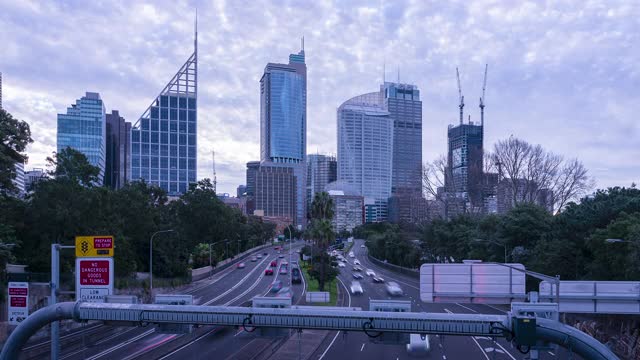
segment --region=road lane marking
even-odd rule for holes
[[[141,334],[122,343],[106,350],[100,353],[86,359],[87,360],[94,360],[111,353],[114,351],[132,343],[155,332],[155,329],[151,329]]]
[[[553,356],[555,356],[555,354],[553,352],[549,351],[548,352],[549,354]]]
[[[215,327],[217,328],[214,328],[210,331],[204,334],[200,337],[196,339],[189,343],[188,343],[166,355],[158,359],[158,360],[162,360],[167,358],[171,356],[189,346],[195,343],[209,335],[215,331],[219,330],[220,328]]]
[[[338,331],[327,348],[321,355],[318,360],[322,360],[324,357],[328,352],[337,338],[340,333],[340,331]],[[349,291],[346,287],[343,281],[338,277],[338,281],[340,281],[348,296],[348,307],[351,307],[351,297]]]
[[[205,305],[203,306],[209,305],[215,301],[225,296],[229,293],[231,292],[244,283],[256,270],[260,269],[260,266],[257,266],[249,272],[245,277],[240,280],[237,284],[230,288],[226,291],[218,296],[200,305]],[[265,257],[258,265],[260,265],[265,262],[268,258],[269,257]]]
[[[496,341],[493,342],[502,349],[512,360],[516,360],[516,358],[507,350],[500,344]]]
[[[487,354],[482,347],[474,337],[470,337],[481,351],[484,356],[485,356],[486,360],[490,360]]]
[[[362,352],[365,346],[365,343],[363,343],[360,351]]]
[[[447,360],[446,355],[442,355],[443,359],[444,360],[446,360],[446,358]]]
[[[453,312],[446,308],[444,309],[447,313],[452,314],[453,314]]]
[[[466,306],[462,305],[458,303],[454,303],[457,305],[461,307],[471,311],[475,313],[477,313],[479,312],[475,310]]]

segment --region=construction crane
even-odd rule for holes
[[[213,178],[213,188],[215,193],[217,194],[217,179],[215,163],[215,152],[216,151],[212,150],[212,160]]]
[[[480,102],[479,106],[481,111],[481,126],[483,126],[484,122],[484,118],[485,98],[485,93],[487,77],[488,64],[486,64],[485,67],[484,78],[482,92],[482,97],[480,98]]]
[[[463,122],[463,115],[464,101],[464,97],[462,94],[460,82],[459,72],[457,66],[456,68],[457,82],[459,94],[459,99],[460,103],[459,106],[460,112],[459,117],[460,123],[462,126]]]

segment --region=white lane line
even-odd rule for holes
[[[365,346],[365,343],[363,343],[360,351],[362,352]]]
[[[477,313],[479,312],[473,309],[458,303],[454,303],[459,306],[475,313]]]
[[[481,351],[484,356],[485,356],[486,360],[490,360],[487,354],[482,347],[474,337],[470,337],[478,347]]]
[[[93,360],[99,358],[125,346],[151,334],[155,331],[155,329],[151,329],[118,345],[108,349],[100,353],[86,359],[87,360]]]
[[[446,358],[447,360],[446,355],[442,355],[443,359],[444,360],[446,360]]]
[[[488,304],[481,304],[487,306],[495,310],[499,311],[503,313],[506,313],[509,312],[503,309],[498,308]]]
[[[318,360],[322,360],[324,357],[328,352],[334,343],[340,333],[340,331],[338,331],[327,348],[321,355]],[[338,276],[338,282],[339,280],[348,296],[348,307],[351,307],[351,297],[349,291],[346,287],[342,281]]]
[[[504,354],[504,351],[501,350],[496,348],[490,347],[486,347],[488,348],[484,348],[485,352],[492,352],[496,351],[495,352]]]
[[[551,356],[555,356],[555,354],[553,352],[549,351],[548,352]]]
[[[501,348],[512,360],[516,360],[516,358],[507,350],[500,344],[496,341],[495,340],[495,344]]]
[[[453,312],[446,308],[444,309],[447,313],[452,314],[453,314]]]
[[[269,258],[265,257],[262,261],[243,278],[236,284],[218,296],[200,305],[209,305],[216,301],[217,300],[223,297],[240,286],[257,270],[261,268],[259,265],[261,265]]]
[[[158,360],[162,360],[167,358],[173,355],[187,347],[197,342],[206,337],[213,332],[217,330],[217,328],[215,328],[196,339],[191,342],[184,345],[164,356],[158,359]]]

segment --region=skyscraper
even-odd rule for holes
[[[92,165],[97,166],[100,170],[98,182],[102,185],[105,171],[105,147],[106,133],[105,110],[103,102],[98,93],[86,92],[86,95],[78,100],[68,108],[66,114],[57,114],[57,151],[59,152],[68,147],[72,148],[84,154]]]
[[[325,186],[328,184],[337,180],[337,161],[335,156],[321,155],[319,154],[307,155],[307,203],[309,207],[316,193],[325,191]]]
[[[483,126],[470,122],[466,124],[462,123],[457,126],[450,125],[448,129],[448,166],[451,176],[445,176],[445,185],[446,191],[454,196],[451,203],[457,210],[447,209],[447,217],[462,211],[464,212],[483,208]]]
[[[304,164],[306,157],[306,96],[307,80],[304,48],[297,54],[290,54],[288,64],[268,63],[265,68],[260,84],[261,162],[284,164],[292,168],[296,181],[295,193],[296,211],[295,223],[304,226],[306,221],[306,178],[305,174],[306,168]],[[278,201],[274,197],[272,201]]]
[[[131,181],[144,180],[149,183],[160,187],[167,191],[170,196],[177,196],[187,191],[190,183],[196,182],[197,172],[197,30],[195,31],[194,52],[172,78],[131,129]]]
[[[338,179],[353,186],[364,199],[365,205],[365,222],[379,222],[387,219],[387,202],[391,194],[392,180],[393,136],[393,121],[384,106],[380,92],[375,92],[354,97],[341,105],[337,111],[338,167]]]
[[[122,188],[125,184],[129,177],[131,150],[131,123],[126,121],[120,115],[118,110],[113,110],[111,114],[106,114],[106,161],[104,185],[116,189]]]

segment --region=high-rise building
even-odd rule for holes
[[[351,232],[354,228],[364,223],[364,199],[354,187],[341,181],[336,181],[326,185],[324,190],[328,193],[334,204],[334,215],[332,220],[333,230],[337,233],[343,231],[347,231]]]
[[[483,189],[484,185],[483,176],[483,126],[469,121],[468,125],[463,123],[457,126],[450,125],[448,129],[448,170],[452,176],[445,176],[445,187],[447,192],[457,200],[452,202],[460,205],[468,211],[476,211],[473,209],[481,209],[484,207],[483,200]],[[447,216],[454,216],[448,211]]]
[[[129,177],[131,150],[131,123],[126,121],[120,115],[118,110],[113,110],[111,114],[106,114],[106,161],[104,185],[116,189],[122,188],[125,184]]]
[[[306,112],[306,98],[307,80],[304,48],[297,54],[290,54],[288,64],[268,63],[260,80],[261,162],[266,163],[285,164],[294,169],[293,172],[296,177],[295,195],[296,209],[295,223],[304,226],[306,222],[306,178],[305,174],[306,144],[306,129],[307,125]],[[280,205],[274,204],[273,208],[280,208]],[[279,200],[272,197],[273,201]]]
[[[57,151],[60,152],[68,147],[72,148],[82,153],[87,157],[89,162],[100,169],[98,181],[102,185],[105,173],[106,124],[105,119],[105,107],[99,93],[86,92],[85,96],[77,100],[75,104],[68,108],[66,114],[57,114]]]
[[[393,138],[393,122],[383,103],[380,92],[374,92],[355,97],[345,102],[337,109],[338,165],[338,179],[354,187],[359,194],[365,198],[365,222],[378,222],[387,220],[388,199],[391,194],[392,178]]]
[[[46,174],[42,168],[35,168],[33,169],[25,172],[25,192],[28,192],[32,190],[32,186],[39,181],[45,178],[46,178]]]
[[[193,53],[155,99],[131,129],[131,181],[142,180],[165,189],[170,196],[177,196],[187,192],[190,183],[195,183],[197,175],[197,32],[196,30]]]
[[[262,162],[255,170],[255,181],[251,186],[254,190],[253,198],[255,202],[254,209],[259,215],[281,219],[290,223],[296,223],[296,217],[297,213],[296,208],[297,204],[296,199],[296,188],[297,184],[295,171],[297,167],[292,167],[285,164]]]
[[[247,190],[246,185],[239,185],[236,190],[236,196],[239,198],[244,197],[246,196],[246,192]]]
[[[404,191],[414,193],[421,193],[422,179],[422,105],[420,98],[420,93],[416,85],[385,82],[380,88],[386,110],[388,111],[393,122],[394,134],[392,169],[392,193]]]
[[[337,161],[335,156],[314,154],[307,156],[307,203],[309,207],[316,193],[325,191],[325,186],[328,184],[337,180]]]

